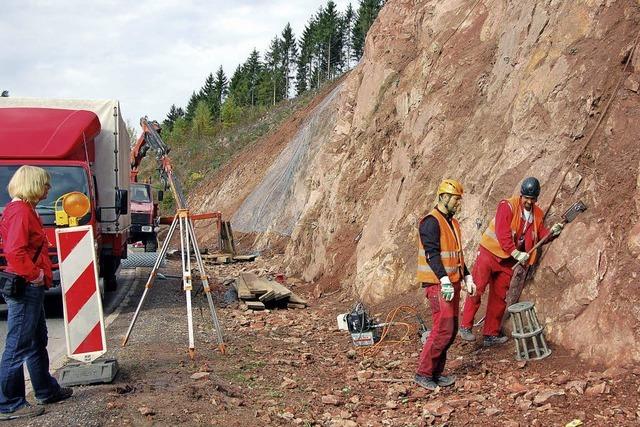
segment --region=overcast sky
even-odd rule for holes
[[[297,38],[310,17],[327,0],[208,0],[139,0],[134,2],[117,0],[3,0],[0,12],[0,90],[9,90],[12,97],[75,98],[88,99],[119,99],[125,117],[137,128],[140,117],[146,115],[151,119],[164,120],[171,104],[185,107],[191,94],[202,86],[207,75],[221,65],[229,79],[238,65],[243,62],[254,47],[264,54],[272,38],[290,22]],[[342,13],[350,0],[334,0]],[[352,0],[353,7],[357,8],[358,0]]]

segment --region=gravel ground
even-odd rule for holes
[[[640,389],[640,369],[631,365],[603,371],[580,363],[561,348],[553,348],[553,355],[541,362],[519,363],[514,360],[512,342],[495,349],[483,349],[478,343],[464,344],[457,340],[449,354],[448,371],[459,378],[454,387],[428,392],[411,383],[420,347],[417,336],[411,329],[403,342],[404,328],[392,330],[386,342],[374,349],[353,349],[348,334],[335,328],[336,314],[348,311],[352,300],[340,292],[318,298],[312,296],[312,286],[292,281],[287,285],[310,302],[308,309],[253,312],[236,303],[217,310],[225,331],[227,353],[223,355],[218,352],[205,297],[201,294],[194,296],[194,322],[196,334],[196,359],[189,358],[184,294],[176,280],[157,281],[149,294],[127,347],[119,346],[143,291],[144,272],[123,304],[122,312],[108,328],[109,357],[117,357],[121,370],[113,384],[74,388],[74,396],[66,402],[47,406],[46,415],[27,421],[8,422],[4,425],[57,426],[150,425],[215,425],[224,426],[271,425],[374,426],[481,425],[532,426],[564,425],[574,419],[581,419],[587,425],[637,425],[640,419],[637,396]],[[403,304],[416,306],[425,318],[429,317],[424,301],[413,293],[369,310],[383,320],[386,313]],[[220,279],[236,275],[242,269],[269,273],[257,263],[212,267],[211,275]],[[216,296],[221,296],[226,288],[218,283]],[[409,315],[395,320],[413,322]]]

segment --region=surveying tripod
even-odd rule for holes
[[[170,188],[176,202],[177,210],[166,237],[146,283],[145,288],[121,346],[125,346],[131,333],[148,292],[152,287],[159,268],[167,253],[170,242],[176,229],[180,231],[182,274],[183,289],[186,296],[187,316],[189,339],[189,355],[193,360],[195,353],[191,293],[193,285],[191,254],[193,250],[205,294],[206,294],[219,349],[224,355],[225,347],[221,326],[218,319],[212,297],[208,279],[197,240],[191,214],[187,206],[186,199],[179,182],[174,176],[171,162],[168,156],[169,149],[160,137],[155,127],[151,126],[146,118],[142,118],[141,123],[145,140],[151,149],[156,150],[156,159],[161,177],[166,187]]]

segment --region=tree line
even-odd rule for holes
[[[360,0],[356,11],[350,3],[344,12],[339,12],[334,0],[328,0],[308,21],[300,37],[296,38],[288,22],[281,32],[273,37],[267,51],[262,55],[255,48],[249,55],[245,62],[239,65],[229,80],[221,65],[215,73],[210,73],[199,90],[193,92],[185,108],[172,105],[163,125],[171,132],[176,125],[182,128],[188,127],[198,135],[218,124],[229,125],[238,121],[247,107],[269,106],[317,88],[326,81],[337,77],[354,66],[363,54],[365,37],[383,4],[384,0]]]

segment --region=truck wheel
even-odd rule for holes
[[[120,259],[112,257],[103,257],[102,269],[104,281],[105,291],[107,292],[111,292],[116,290],[118,286],[116,275],[117,270],[120,264]]]
[[[155,238],[150,240],[145,241],[145,252],[156,252],[158,246],[157,241]]]

